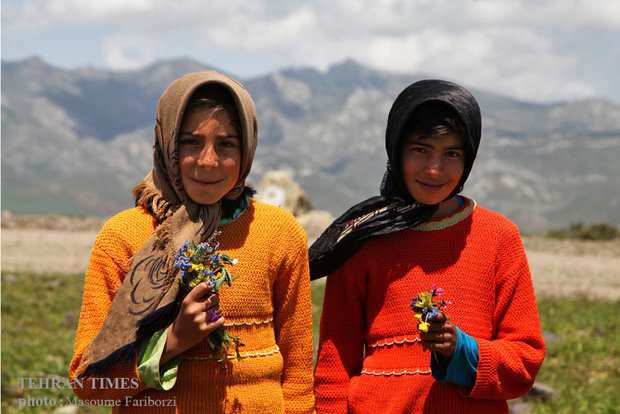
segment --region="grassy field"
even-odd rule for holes
[[[72,356],[76,329],[81,305],[83,289],[83,275],[75,276],[36,276],[11,272],[10,274],[2,272],[2,330],[1,334],[2,348],[1,352],[2,366],[2,413],[28,412],[39,413],[51,412],[63,405],[67,405],[67,398],[73,400],[74,395],[71,389],[63,388],[68,375],[68,367]],[[112,411],[108,408],[90,407],[79,410],[86,413],[102,413]],[[36,378],[36,384],[30,384],[26,378]],[[40,387],[53,387],[53,389],[34,389]],[[20,402],[27,405],[20,409]]]
[[[68,366],[71,358],[82,293],[82,276],[35,276],[17,273],[2,273],[2,412],[51,412],[74,397],[72,391],[59,386],[67,376]],[[539,301],[540,314],[548,345],[547,356],[537,380],[560,391],[561,398],[556,401],[534,404],[534,413],[615,413],[620,405],[620,326],[617,316],[620,312],[620,302],[605,302],[575,298],[570,299],[555,299],[541,297]],[[317,283],[312,286],[315,337],[317,337],[324,285]],[[57,380],[54,389],[36,389],[24,378],[48,379],[48,385]],[[19,403],[28,404],[28,396],[31,404],[48,404],[19,411]],[[83,408],[80,412],[109,412],[106,408]],[[53,400],[57,407],[49,407]]]
[[[568,300],[540,298],[539,309],[543,330],[547,336],[547,355],[537,380],[553,387],[562,394],[559,400],[536,406],[535,413],[618,413],[620,405],[620,327],[618,316],[620,312],[620,301],[608,302],[575,298]],[[549,339],[549,332],[554,338]]]

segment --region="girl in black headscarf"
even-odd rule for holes
[[[522,395],[531,387],[544,357],[544,348],[531,278],[519,233],[515,225],[503,216],[478,206],[474,201],[459,194],[471,170],[480,143],[481,119],[479,107],[474,97],[460,85],[438,80],[425,80],[410,85],[398,96],[389,114],[386,135],[388,166],[381,187],[381,194],[354,206],[332,224],[310,249],[311,277],[315,279],[328,275],[322,318],[315,388],[318,412],[367,412],[396,413],[411,412],[508,412],[506,400]],[[449,304],[446,312],[421,311],[420,302],[427,293],[435,302],[442,295]]]

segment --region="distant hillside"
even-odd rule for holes
[[[171,81],[185,73],[212,68],[188,59],[160,62],[138,71],[110,72],[86,68],[67,71],[49,65],[37,58],[14,62],[2,62],[2,208],[17,214],[57,213],[109,215],[131,205],[130,189],[150,170],[153,123],[157,99]],[[509,216],[526,232],[576,222],[608,221],[620,225],[620,107],[603,99],[543,105],[520,101],[473,89],[483,111],[484,122],[482,147],[465,191],[481,204]],[[274,169],[291,169],[315,206],[338,214],[351,204],[376,193],[386,162],[383,138],[388,111],[394,98],[407,85],[426,76],[384,73],[348,61],[321,72],[311,69],[284,70],[259,78],[241,79],[255,99],[259,117],[259,143],[251,180],[256,185],[265,172]]]

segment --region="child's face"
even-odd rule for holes
[[[403,139],[401,154],[401,165],[403,178],[408,191],[415,200],[427,205],[435,205],[445,200],[457,186],[463,173],[465,164],[465,152],[463,139],[455,132],[443,135],[435,136],[422,136],[418,134],[411,134]]]
[[[195,202],[201,204],[214,204],[227,194],[236,184],[239,176],[241,161],[241,142],[237,128],[231,122],[231,115],[228,111],[223,110],[214,115],[209,116],[209,109],[201,109],[185,113],[180,129],[178,143],[179,163],[183,185],[188,196]]]

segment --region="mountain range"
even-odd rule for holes
[[[111,215],[132,205],[131,190],[151,169],[154,117],[158,98],[170,82],[188,72],[215,68],[190,59],[162,61],[137,71],[115,72],[86,67],[68,70],[52,66],[37,57],[18,61],[2,61],[2,209],[17,214],[50,214]],[[595,99],[544,104],[522,101],[469,87],[479,101],[483,115],[483,137],[476,163],[463,193],[482,205],[510,217],[523,231],[533,232],[577,222],[588,223],[606,221],[620,226],[620,105],[607,100]],[[381,72],[347,60],[323,72],[308,68],[286,69],[255,78],[240,78],[255,100],[259,122],[259,143],[249,182],[256,185],[269,170],[290,170],[315,207],[339,215],[349,206],[377,193],[386,163],[384,136],[388,111],[397,94],[409,84],[432,75]]]

